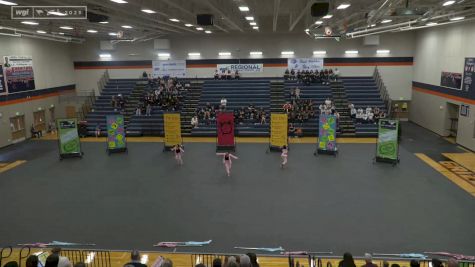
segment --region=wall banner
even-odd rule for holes
[[[377,146],[377,152],[376,157],[385,159],[396,160],[398,159],[398,120],[390,120],[380,119],[379,124]]]
[[[462,90],[470,93],[468,94],[472,96],[472,99],[475,99],[475,80],[474,82],[475,76],[475,58],[465,58],[463,85]]]
[[[448,88],[458,90],[462,90],[461,86],[462,82],[462,73],[442,72],[441,75],[441,80],[440,85]]]
[[[179,77],[184,78],[186,75],[186,61],[184,60],[156,60],[152,61],[152,68],[153,66],[152,74],[154,78],[161,77]]]
[[[336,140],[336,135],[337,129],[336,120],[336,116],[334,115],[321,114],[319,118],[319,127],[318,150],[327,151],[337,151]]]
[[[164,139],[164,143],[165,147],[172,147],[178,144],[182,144],[181,129],[181,122],[180,113],[164,113],[164,134],[165,138]]]
[[[32,56],[4,56],[4,62],[3,66],[5,75],[5,82],[9,93],[19,92],[24,91],[33,90],[35,89],[35,85],[33,69]]]
[[[6,89],[4,76],[3,67],[4,66],[0,65],[0,95],[6,93]]]
[[[281,147],[285,146],[283,145],[288,145],[288,119],[287,114],[285,114],[271,113],[271,123],[270,146]]]
[[[217,132],[218,146],[222,147],[233,146],[233,148],[235,144],[234,139],[234,113],[232,112],[221,112],[217,114]]]
[[[123,115],[108,115],[107,117],[106,115],[107,129],[107,148],[110,150],[125,149],[126,147],[126,137],[124,125],[124,119]]]
[[[316,71],[316,70],[320,71],[323,69],[324,59],[322,58],[289,58],[288,61],[288,69],[290,70],[292,69],[296,71],[311,70]]]
[[[81,152],[79,134],[78,136],[77,119],[57,119],[57,126],[59,138],[60,155],[69,154],[80,154]]]
[[[229,69],[233,74],[236,70],[240,73],[250,73],[263,72],[263,64],[219,64],[218,63],[217,68],[220,74],[223,70],[227,72]]]

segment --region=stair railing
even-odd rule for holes
[[[98,91],[100,96],[102,92],[105,86],[108,82],[110,78],[108,70],[106,70],[98,82]]]
[[[373,79],[374,79],[378,88],[380,94],[385,105],[387,112],[388,116],[390,116],[391,108],[391,99],[386,87],[377,67],[375,67],[373,75]]]

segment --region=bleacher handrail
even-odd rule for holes
[[[110,78],[108,70],[106,70],[101,77],[98,82],[98,92],[100,96],[103,90],[105,86],[108,82]]]
[[[383,80],[379,72],[379,70],[376,65],[374,70],[373,77],[373,78],[375,81],[378,88],[380,94],[385,105],[388,117],[390,116],[391,108],[391,99]]]

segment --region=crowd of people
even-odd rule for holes
[[[379,119],[383,119],[387,116],[385,112],[379,108],[377,107],[371,108],[373,107],[368,107],[364,110],[361,106],[357,109],[354,105],[355,104],[349,104],[348,107],[350,111],[350,117],[357,123],[365,123],[374,124],[378,123]]]
[[[117,94],[117,95],[112,96],[111,102],[111,106],[115,109],[113,110],[116,111],[120,109],[120,111],[124,111],[125,107],[125,106],[127,102],[126,98],[121,94]]]
[[[238,71],[239,70],[235,70],[233,74],[231,71],[232,70],[227,70],[227,71],[223,69],[220,73],[218,70],[215,70],[214,77],[215,80],[227,80],[236,79],[240,79],[240,75]]]
[[[137,106],[135,111],[135,115],[140,116],[140,115],[151,116],[152,114],[153,106],[157,106],[161,109],[167,111],[175,111],[180,110],[186,91],[185,86],[176,78],[170,78],[166,79],[154,78],[156,79],[149,78],[148,83],[148,89],[144,93],[142,101]]]
[[[321,71],[315,70],[301,70],[303,71],[298,70],[297,72],[293,69],[289,70],[288,68],[284,73],[284,80],[296,80],[300,83],[303,83],[308,85],[312,83],[321,83],[324,85],[329,85],[330,81],[336,81],[340,74],[340,73],[337,67],[335,70],[331,69],[322,69]]]
[[[320,114],[333,115],[335,115],[339,120],[340,115],[337,111],[333,101],[331,99],[327,98],[323,103],[319,105]]]

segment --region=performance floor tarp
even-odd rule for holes
[[[461,152],[456,147],[433,134],[412,124],[404,124],[407,134],[400,145],[401,163],[394,167],[389,164],[371,162],[375,151],[375,144],[341,144],[339,156],[313,155],[315,145],[291,144],[287,169],[280,169],[280,153],[266,153],[267,144],[238,144],[231,177],[226,177],[221,158],[215,155],[215,144],[185,143],[184,165],[178,167],[171,152],[162,152],[162,143],[129,143],[129,153],[107,156],[104,143],[83,143],[84,158],[58,160],[57,143],[53,141],[29,141],[17,146],[0,150],[1,160],[26,159],[27,163],[0,175],[0,245],[12,245],[20,243],[59,241],[97,243],[96,248],[153,250],[152,245],[160,241],[199,241],[213,239],[213,244],[202,248],[182,248],[177,251],[236,252],[233,246],[270,247],[281,246],[288,250],[331,251],[338,253],[349,251],[357,255],[367,252],[394,253],[433,251],[447,251],[470,254],[475,250],[475,199],[412,154],[419,151],[435,157],[442,152]]]

